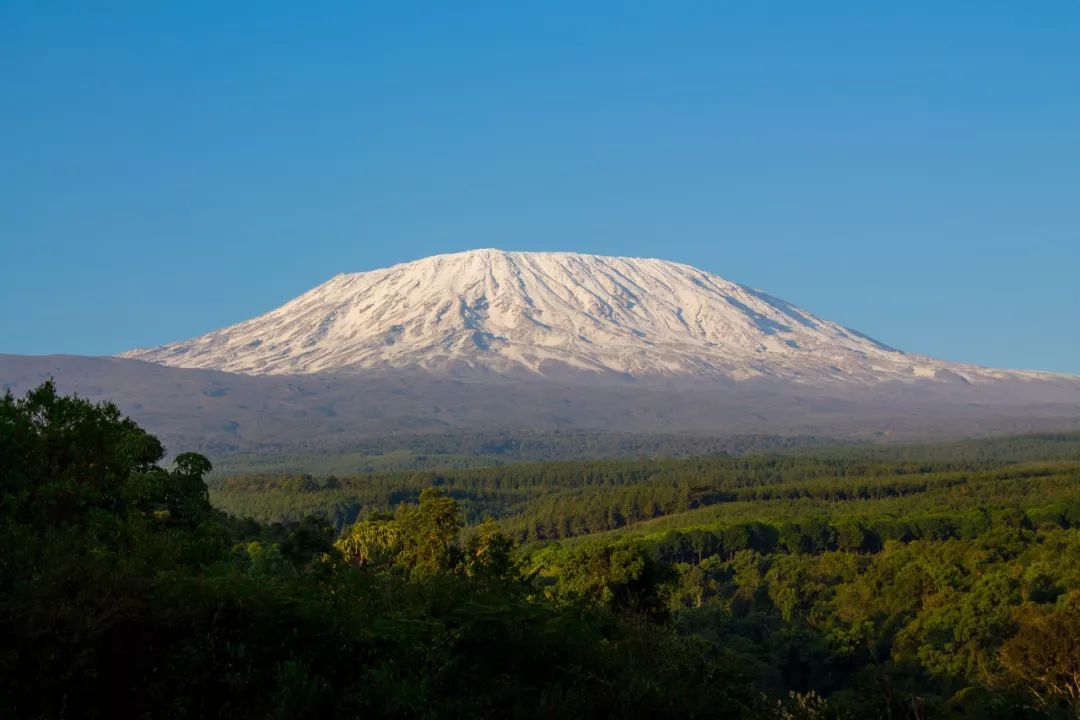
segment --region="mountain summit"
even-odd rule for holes
[[[694,377],[740,381],[758,378],[778,378],[800,382],[873,383],[890,380],[934,379],[961,382],[1037,376],[948,363],[901,352],[777,298],[690,266],[669,261],[557,252],[508,252],[486,249],[431,257],[374,271],[339,275],[280,307],[259,317],[186,341],[127,352],[122,356],[166,365],[254,374],[302,374],[412,368],[439,371],[466,369],[546,375],[576,371],[648,377]]]

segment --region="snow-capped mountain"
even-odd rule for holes
[[[658,260],[602,257],[569,253],[520,253],[481,250],[433,257],[370,272],[340,275],[265,315],[187,341],[126,353],[124,358],[0,355],[0,391],[25,392],[49,377],[90,399],[111,399],[174,447],[200,449],[214,454],[343,452],[428,433],[474,438],[547,437],[546,433],[627,433],[636,454],[640,438],[661,434],[719,438],[747,436],[924,440],[1001,433],[1068,430],[1080,427],[1080,378],[1042,373],[1003,371],[950,363],[901,352],[777,298],[686,265]]]
[[[253,374],[302,374],[412,368],[438,371],[468,368],[499,372],[526,371],[542,375],[570,370],[648,377],[719,378],[740,381],[756,378],[778,378],[802,383],[837,382],[858,384],[921,379],[976,383],[996,379],[1037,379],[1044,374],[1001,371],[945,362],[901,352],[772,296],[687,265],[655,259],[609,257],[572,253],[477,251],[435,256],[374,271],[339,275],[282,306],[256,318],[182,342],[127,352],[123,356],[165,365]]]

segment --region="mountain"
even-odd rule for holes
[[[716,447],[714,439],[735,440],[730,447],[755,446],[761,436],[913,440],[1080,428],[1080,378],[1044,373],[995,370],[907,354],[765,293],[674,262],[561,253],[516,253],[484,250],[433,257],[372,272],[340,275],[265,315],[194,339],[108,358],[0,355],[0,389],[20,393],[53,376],[63,392],[75,391],[94,400],[110,399],[173,448],[199,450],[214,457],[342,457],[397,449],[490,455],[509,445],[560,448],[555,454],[604,454],[607,447],[631,454],[672,445],[656,437],[687,437],[691,447]]]
[[[1047,374],[996,371],[904,353],[770,295],[684,264],[652,259],[623,258],[571,253],[539,253],[478,250],[431,257],[374,271],[339,275],[284,305],[259,317],[186,341],[123,353],[123,357],[178,367],[212,369],[249,374],[361,373],[389,369],[418,369],[441,372],[476,371],[558,377],[580,374],[738,382],[769,377],[804,384],[863,384],[930,379],[954,383],[1047,378]]]

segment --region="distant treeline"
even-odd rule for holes
[[[572,430],[558,431],[510,430],[502,431],[401,434],[362,441],[347,449],[325,449],[303,453],[281,453],[268,449],[261,452],[222,455],[215,469],[216,476],[255,473],[333,475],[341,477],[364,474],[490,467],[518,463],[636,459],[673,459],[708,456],[776,453],[886,460],[936,461],[997,460],[1013,462],[1080,458],[1080,432],[1028,434],[1018,436],[919,444],[875,443],[814,435],[784,436],[753,434],[736,436],[714,437],[679,434],[643,434]]]
[[[518,542],[558,539],[612,530],[695,511],[694,522],[707,521],[711,512],[728,513],[769,501],[821,506],[851,503],[860,504],[860,512],[889,511],[886,500],[913,495],[926,499],[963,497],[974,490],[1001,495],[1040,482],[1051,496],[1056,488],[1064,493],[1077,478],[1077,462],[1012,463],[1007,453],[962,452],[959,444],[942,453],[944,458],[911,458],[906,448],[895,448],[898,458],[881,457],[878,448],[863,454],[853,451],[709,457],[686,459],[552,462],[466,469],[347,476],[267,473],[239,475],[211,480],[213,502],[233,514],[267,522],[295,520],[311,514],[321,515],[339,530],[374,512],[388,512],[400,503],[415,501],[423,487],[438,487],[461,504],[469,524],[494,516]],[[1066,435],[1060,440],[1042,436],[1011,441],[1013,457],[1030,457],[1032,445],[1042,449],[1049,443],[1063,452],[1047,454],[1080,458],[1080,442]],[[982,445],[974,442],[969,448],[979,451]],[[1018,499],[1002,496],[1002,503]]]
[[[260,472],[294,474],[306,472],[323,476],[331,474],[341,475],[496,466],[524,462],[642,458],[674,458],[742,454],[750,452],[773,452],[853,444],[832,438],[811,436],[781,436],[756,434],[716,437],[681,434],[643,434],[576,430],[544,431],[526,430],[504,431],[402,434],[360,441],[351,448],[303,453],[278,453],[271,451],[223,455],[216,469],[217,476]]]
[[[741,550],[751,550],[762,553],[817,554],[834,551],[862,553],[877,553],[890,541],[905,543],[918,541],[973,540],[994,529],[1080,529],[1080,497],[1073,497],[1055,502],[1034,510],[1024,511],[1008,507],[992,511],[981,506],[958,512],[916,514],[902,517],[873,519],[845,518],[834,521],[812,518],[774,523],[755,521],[734,524],[724,527],[698,527],[683,531],[672,530],[660,535],[647,536],[644,541],[659,561],[674,563],[700,563],[709,558],[720,557],[730,561]]]

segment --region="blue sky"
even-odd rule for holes
[[[835,3],[623,2],[465,3],[87,3],[14,0],[0,4],[0,258],[0,352],[102,354],[189,337],[268,310],[339,272],[370,269],[427,255],[479,247],[655,256],[681,261],[760,288],[906,350],[982,364],[1080,373],[1080,8],[1077,2]]]

